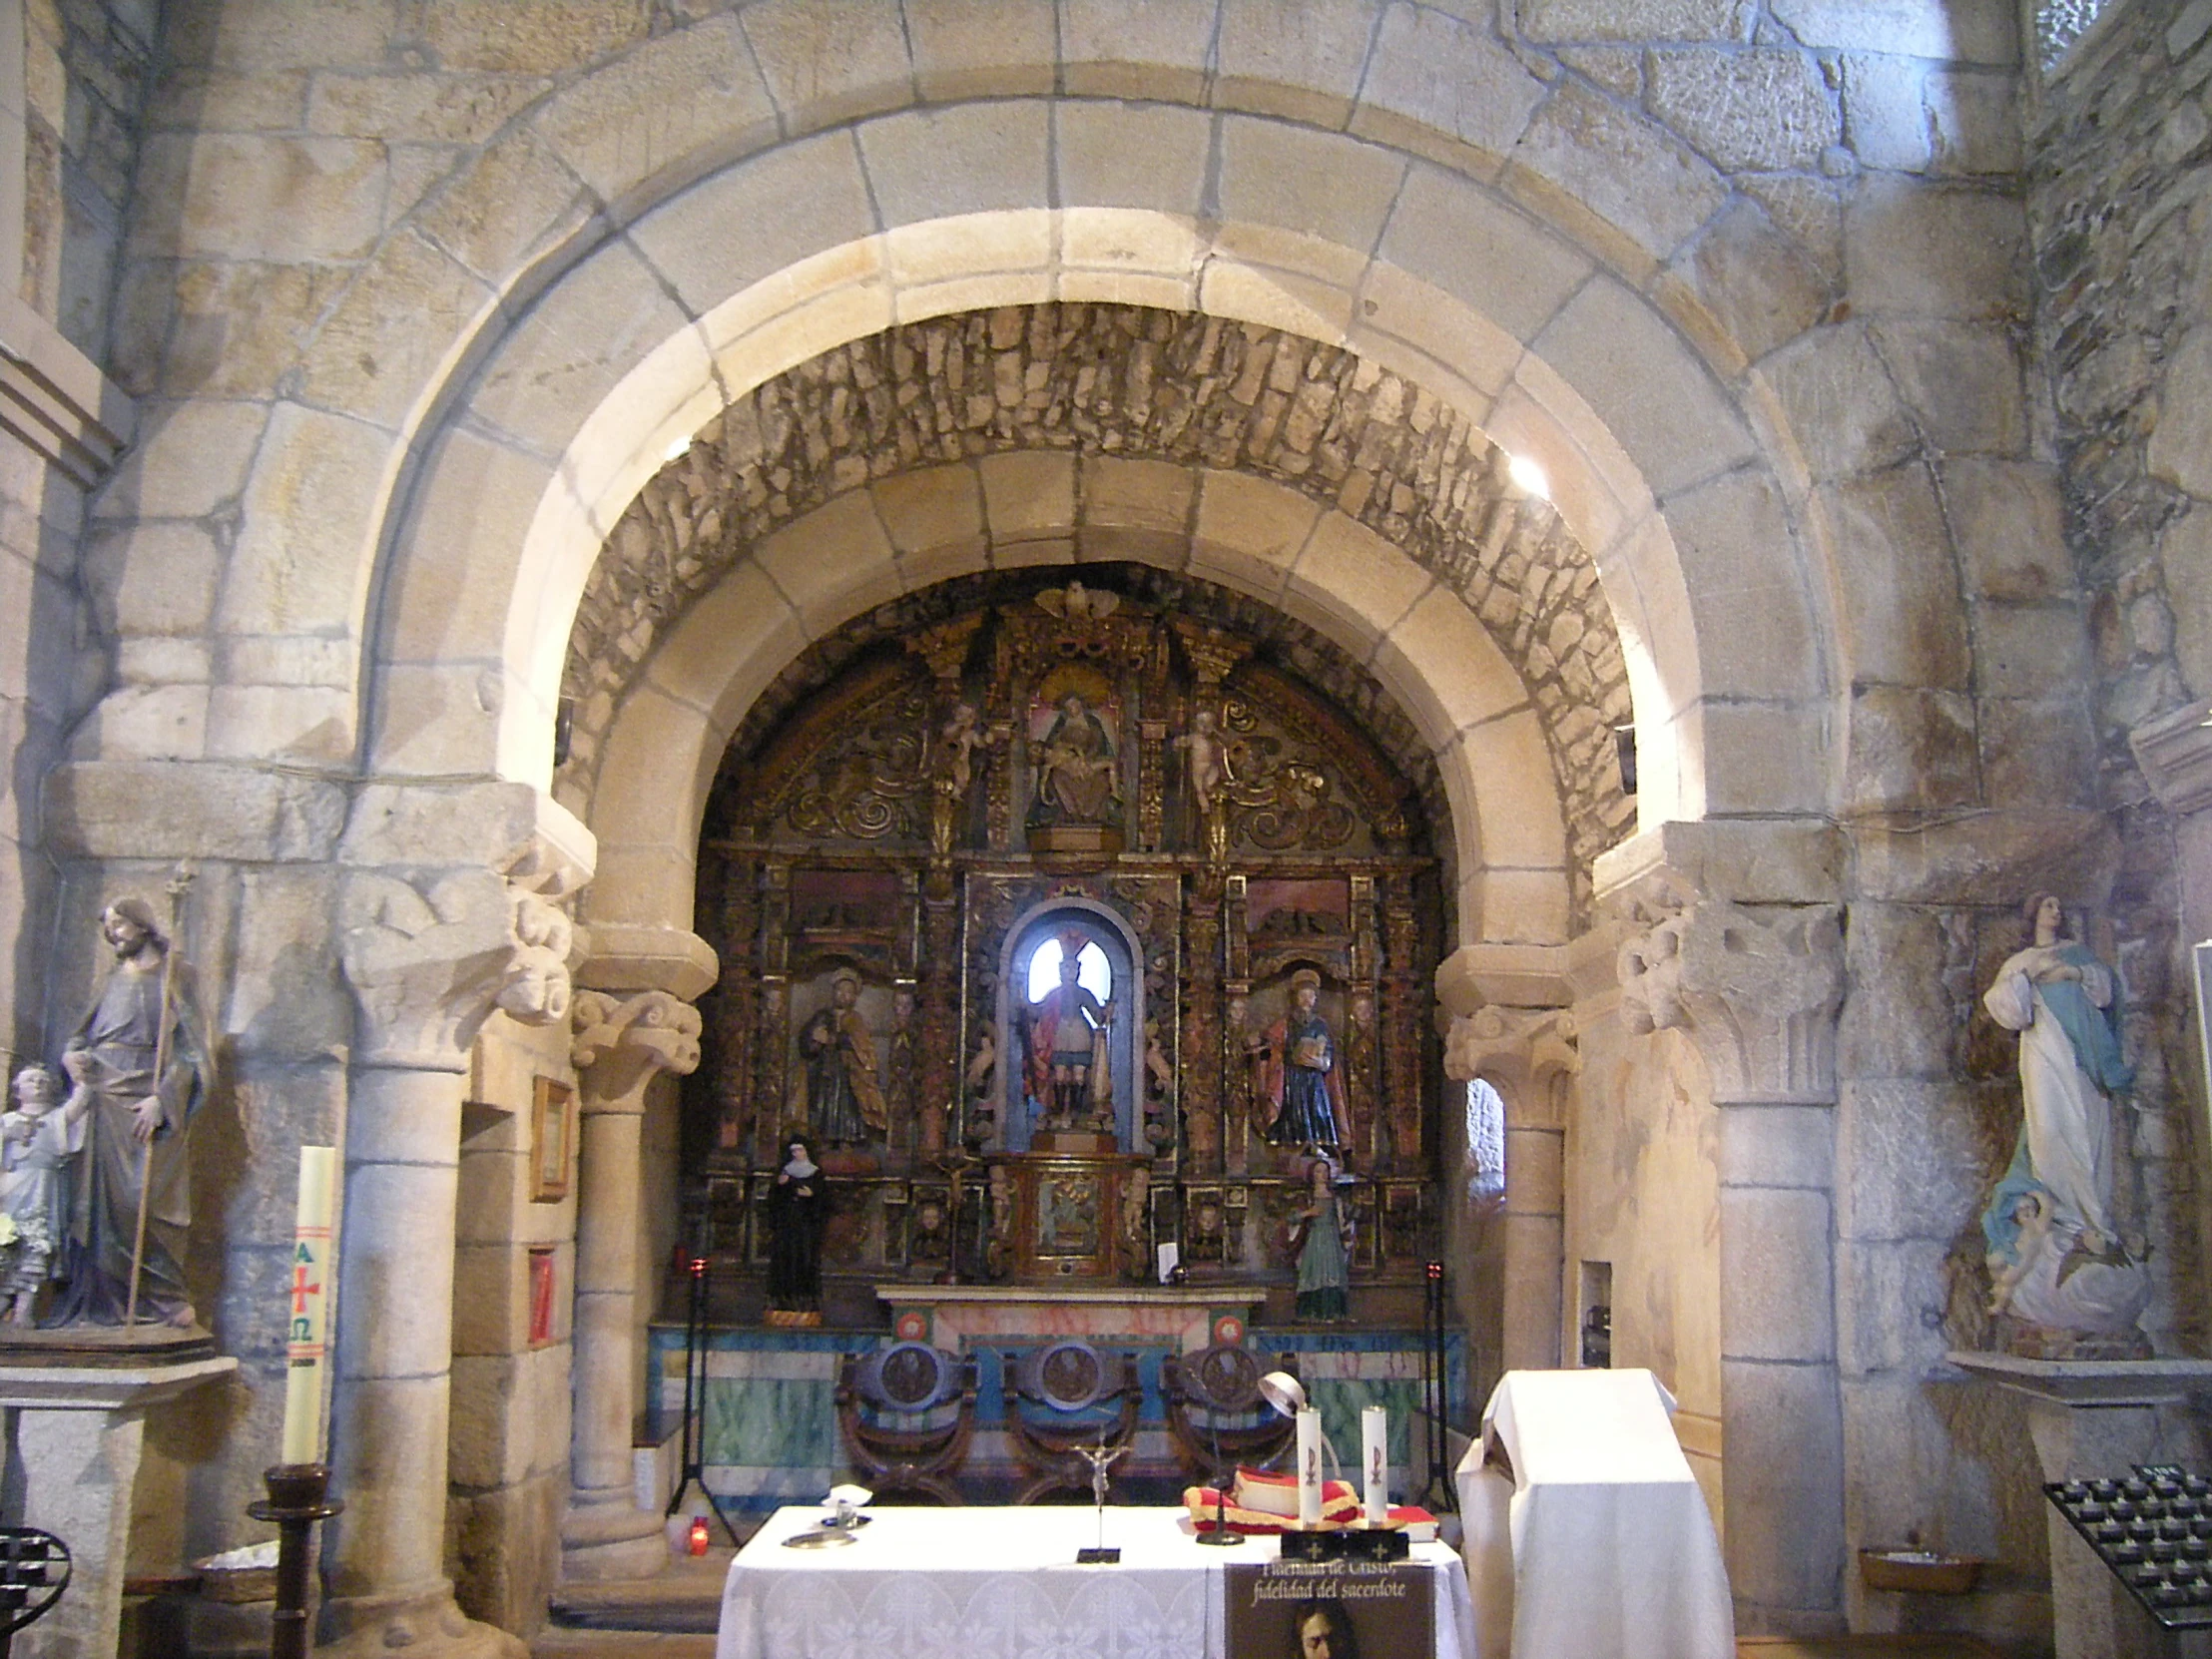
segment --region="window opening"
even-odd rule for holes
[[[1034,1004],[1059,985],[1063,949],[1058,937],[1048,937],[1031,956],[1027,975],[1027,1000]],[[1077,982],[1101,1002],[1112,1001],[1112,969],[1104,950],[1094,939],[1085,943],[1077,955]]]
[[[1468,1197],[1478,1199],[1502,1194],[1505,1178],[1504,1102],[1495,1089],[1485,1081],[1476,1077],[1465,1084],[1467,1168]]]

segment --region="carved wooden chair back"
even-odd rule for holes
[[[954,1480],[972,1436],[977,1380],[975,1361],[917,1342],[901,1342],[884,1349],[845,1357],[834,1396],[841,1433],[857,1474],[877,1493],[921,1493],[949,1506],[965,1502]]]
[[[1015,1499],[1025,1505],[1053,1491],[1091,1490],[1091,1463],[1077,1447],[1127,1447],[1133,1441],[1143,1395],[1139,1371],[1133,1354],[1102,1351],[1085,1342],[1068,1338],[1012,1357],[1007,1414],[1017,1458],[1031,1477]]]
[[[1204,1349],[1165,1358],[1160,1380],[1172,1438],[1183,1466],[1194,1477],[1213,1482],[1232,1478],[1239,1463],[1260,1466],[1280,1455],[1294,1434],[1295,1422],[1274,1410],[1260,1395],[1259,1384],[1264,1369],[1259,1357],[1241,1345],[1216,1343]],[[1283,1353],[1272,1369],[1298,1374],[1294,1356]]]

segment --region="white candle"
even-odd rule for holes
[[[280,1461],[286,1464],[309,1464],[321,1461],[325,1313],[329,1283],[331,1224],[336,1176],[336,1155],[333,1147],[303,1146],[300,1150],[300,1167],[291,1272],[286,1289],[288,1341],[285,1402]]]
[[[1299,1521],[1302,1528],[1317,1526],[1323,1516],[1323,1501],[1320,1417],[1317,1408],[1307,1407],[1299,1410],[1296,1420],[1296,1438],[1299,1474]]]
[[[1362,1414],[1364,1493],[1367,1519],[1370,1525],[1382,1526],[1388,1523],[1387,1472],[1387,1412],[1384,1406],[1377,1404],[1365,1407]]]

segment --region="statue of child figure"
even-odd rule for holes
[[[15,1108],[0,1114],[0,1229],[6,1236],[0,1243],[0,1319],[15,1327],[31,1327],[38,1293],[52,1273],[57,1242],[68,1227],[68,1169],[83,1143],[80,1124],[90,1103],[90,1092],[80,1085],[65,1100],[60,1077],[48,1066],[33,1064],[22,1069],[14,1079]]]

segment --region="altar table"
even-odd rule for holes
[[[1507,1372],[1485,1409],[1481,1434],[1457,1470],[1469,1565],[1491,1653],[1529,1659],[1735,1659],[1730,1591],[1711,1514],[1671,1426],[1672,1396],[1648,1370]],[[1485,1458],[1493,1444],[1502,1445],[1514,1474],[1510,1483]]]
[[[1098,1542],[1095,1510],[1086,1504],[1013,1508],[880,1507],[853,1546],[815,1550],[785,1549],[783,1539],[820,1523],[821,1508],[794,1506],[778,1510],[733,1562],[724,1591],[716,1659],[1220,1659],[1224,1651],[1224,1567],[1276,1559],[1277,1540],[1257,1537],[1229,1550],[1198,1545],[1181,1507],[1108,1506],[1104,1542],[1123,1551],[1119,1565],[1075,1566],[1076,1549]],[[1430,1567],[1437,1654],[1444,1659],[1476,1659],[1476,1640],[1463,1565],[1449,1546],[1413,1545],[1413,1559]]]

